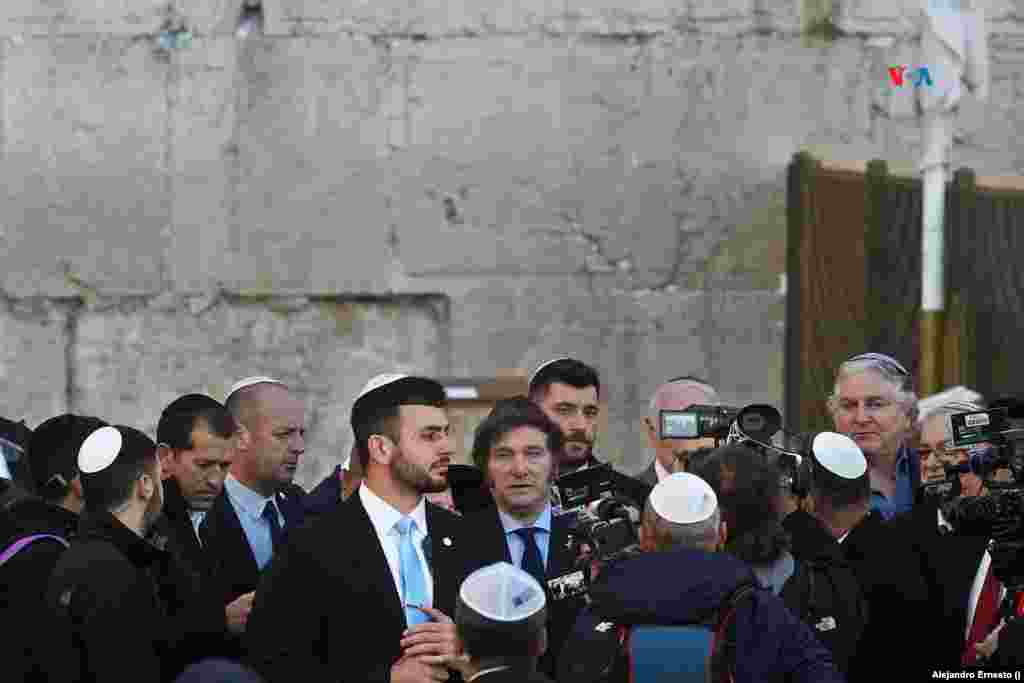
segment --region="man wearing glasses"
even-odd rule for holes
[[[936,642],[934,665],[951,669],[978,663],[980,645],[998,628],[998,617],[995,611],[1006,590],[990,570],[991,559],[987,551],[988,537],[953,533],[939,506],[938,499],[920,500],[911,514],[901,516],[894,524],[905,531],[908,545],[915,550],[919,559],[922,573],[929,585],[930,605],[934,612],[927,616]],[[922,421],[920,455],[922,485],[942,481],[945,477],[945,467],[968,464],[970,455],[967,449],[953,447],[951,414],[984,410],[980,404],[968,402],[952,402],[939,407]],[[955,497],[979,496],[987,493],[983,480],[973,472],[958,473],[957,487],[950,494]],[[988,656],[994,648],[994,639],[980,649]]]
[[[877,510],[887,520],[912,509],[919,480],[920,465],[918,455],[907,445],[916,414],[917,397],[913,389],[911,376],[904,366],[891,357],[876,353],[867,353],[852,357],[839,366],[833,393],[829,398],[828,405],[837,430],[853,439],[861,449],[868,462],[871,487],[871,510]]]

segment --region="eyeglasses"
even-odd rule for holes
[[[849,415],[856,412],[859,405],[863,404],[864,411],[867,415],[872,416],[882,414],[893,407],[899,405],[897,402],[883,397],[870,397],[860,401],[851,399],[841,399],[837,402],[836,406],[839,412]]]

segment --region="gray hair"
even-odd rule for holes
[[[833,415],[837,412],[839,397],[839,384],[844,378],[857,375],[867,371],[873,371],[887,383],[896,388],[897,392],[897,402],[904,404],[911,421],[915,422],[917,418],[917,404],[918,398],[913,387],[913,378],[902,364],[888,356],[876,353],[866,353],[854,357],[841,364],[837,372],[833,390],[827,400],[829,410]]]
[[[678,387],[692,389],[696,392],[702,393],[709,402],[716,405],[721,402],[716,391],[710,384],[694,378],[687,377],[670,380],[660,385],[654,393],[649,401],[649,416],[656,419],[659,415],[658,401],[668,393],[668,389]]]
[[[675,548],[701,549],[708,545],[717,543],[719,536],[719,530],[721,519],[720,508],[716,507],[712,515],[707,519],[699,522],[688,524],[673,523],[656,514],[649,500],[645,504],[644,515],[644,521],[653,532],[659,549],[664,550]]]
[[[952,441],[953,435],[951,416],[955,414],[970,412],[976,412],[985,410],[984,406],[977,402],[965,401],[952,401],[930,411],[921,417],[921,424],[923,429],[924,422],[933,418],[943,418],[945,437],[947,441]]]

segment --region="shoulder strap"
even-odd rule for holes
[[[34,534],[20,539],[8,546],[0,555],[0,567],[8,561],[21,550],[34,542],[39,540],[48,539],[56,541],[66,548],[70,545],[63,537],[50,534]]]
[[[714,631],[711,653],[712,663],[712,674],[717,676],[720,681],[733,681],[736,655],[736,645],[734,617],[740,603],[753,595],[758,589],[756,584],[749,582],[739,585],[725,600],[719,612],[719,621]]]

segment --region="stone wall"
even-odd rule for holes
[[[347,451],[349,402],[368,377],[397,365],[426,373],[482,377],[568,353],[598,365],[610,391],[610,428],[601,441],[605,456],[634,471],[646,465],[637,423],[658,380],[677,374],[703,374],[735,402],[781,402],[785,246],[784,171],[794,151],[810,149],[826,157],[913,162],[918,136],[909,108],[911,94],[888,86],[886,65],[914,62],[897,2],[886,1],[748,0],[505,2],[262,0],[263,35],[237,36],[242,0],[10,0],[0,4],[3,188],[0,192],[0,414],[33,424],[64,410],[87,412],[152,431],[163,404],[187,390],[220,394],[238,376],[266,372],[293,382],[306,396],[312,441],[299,480],[310,485]],[[992,89],[985,108],[966,101],[956,144],[957,162],[988,174],[1021,174],[1024,0],[991,2]]]

